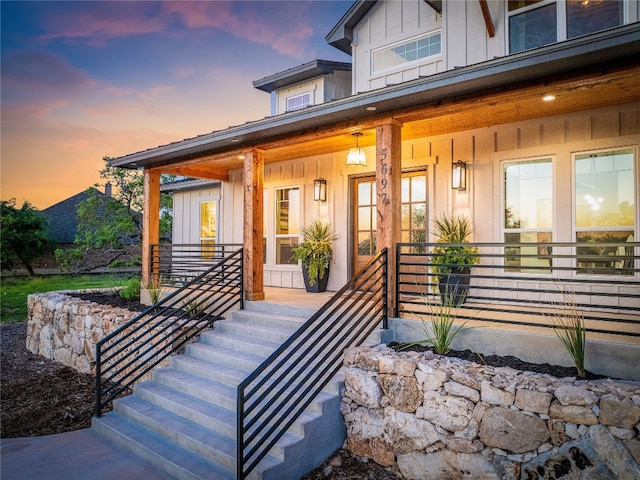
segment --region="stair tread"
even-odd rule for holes
[[[224,423],[236,424],[236,413],[218,405],[213,404],[152,381],[148,381],[140,384],[135,387],[134,393],[139,395],[143,391],[149,392],[155,395],[161,396],[177,405],[196,411],[200,414],[208,416]]]
[[[179,469],[190,473],[195,478],[206,478],[235,479],[235,472],[231,472],[220,465],[209,461],[195,454],[156,434],[151,430],[137,423],[131,422],[127,417],[117,412],[113,411],[100,418],[94,418],[94,424],[100,424],[104,427],[112,430],[128,441],[135,443],[149,454],[161,457]]]
[[[208,338],[213,340],[220,339],[231,341],[238,344],[242,343],[255,346],[261,346],[274,349],[280,346],[281,342],[271,340],[267,340],[253,336],[243,335],[232,333],[211,330],[204,333],[200,336],[204,339],[205,343]]]
[[[210,345],[202,342],[196,342],[191,344],[187,345],[187,352],[191,349],[198,351],[204,351],[208,353],[212,353],[221,358],[228,357],[232,357],[241,358],[247,361],[255,362],[257,366],[263,361],[265,357],[254,353],[241,350],[236,350],[221,346]]]
[[[205,428],[194,422],[179,416],[172,412],[133,395],[116,400],[114,403],[114,408],[123,407],[134,410],[156,424],[159,428],[173,436],[179,434],[201,443],[217,450],[228,457],[235,457],[235,452],[236,442],[231,438],[209,429]],[[162,436],[162,433],[157,433]],[[116,402],[118,407],[115,406]]]
[[[188,366],[196,368],[209,369],[215,368],[224,371],[224,374],[236,379],[238,383],[244,379],[252,371],[248,369],[243,369],[229,365],[222,365],[195,357],[184,355],[180,356],[177,356],[172,359],[172,366],[181,370],[183,366]],[[208,378],[203,375],[201,376],[204,378]]]

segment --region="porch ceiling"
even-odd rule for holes
[[[353,132],[363,133],[359,140],[361,146],[375,146],[375,127],[392,119],[403,123],[402,140],[409,140],[457,132],[513,122],[640,101],[640,65],[613,70],[590,72],[568,78],[561,77],[513,88],[506,87],[483,92],[482,94],[453,96],[444,100],[428,101],[414,107],[407,107],[401,110],[393,110],[391,105],[379,105],[383,113],[369,115],[366,119],[341,121],[323,129],[301,129],[296,134],[255,144],[250,147],[264,150],[264,162],[269,163],[345,151],[354,145]],[[246,146],[222,154],[198,156],[176,164],[157,167],[163,172],[208,179],[228,180],[228,171],[243,168],[242,152],[248,150]],[[542,97],[550,93],[556,97],[554,101],[544,102]]]

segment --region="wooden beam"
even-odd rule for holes
[[[157,278],[151,278],[153,273],[151,270],[151,245],[159,244],[160,193],[160,172],[147,170],[144,171],[144,202],[143,221],[142,244],[142,276],[141,281],[142,285],[147,285],[152,281],[157,281]]]
[[[492,38],[495,36],[495,29],[492,20],[490,11],[488,5],[487,0],[479,0],[480,5],[485,23],[489,37]]]
[[[228,170],[213,168],[203,165],[201,166],[182,166],[162,167],[163,173],[169,174],[180,175],[188,177],[194,177],[202,179],[225,181],[229,181],[229,175]]]
[[[387,247],[388,257],[387,271],[388,275],[388,293],[387,300],[389,317],[394,315],[396,305],[395,282],[395,253],[396,245],[401,239],[401,177],[402,173],[401,158],[401,123],[393,121],[378,126],[376,132],[376,171],[377,215],[376,244],[378,252]]]
[[[257,149],[253,149],[244,153],[243,182],[244,218],[243,230],[244,278],[244,291],[245,299],[251,301],[264,300],[263,261],[263,227],[264,151]]]

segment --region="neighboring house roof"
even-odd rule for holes
[[[104,196],[105,194],[92,187],[51,206],[43,210],[42,213],[47,220],[47,236],[52,242],[60,244],[70,244],[74,243],[78,226],[77,213],[78,205],[90,197],[95,194]]]
[[[253,82],[254,87],[265,92],[270,93],[278,89],[314,78],[323,75],[332,73],[337,70],[347,71],[351,71],[352,67],[350,63],[333,61],[319,60],[314,61],[283,71]]]
[[[571,76],[586,70],[590,72],[621,63],[627,65],[632,61],[635,66],[640,52],[640,22],[628,25],[463,67],[317,105],[213,132],[114,159],[109,164],[120,167],[133,168],[165,165],[201,156],[227,153],[310,131],[318,131],[341,122],[353,125],[375,118],[430,106],[436,107],[457,98],[470,98],[490,92],[497,92]]]
[[[217,181],[207,180],[192,178],[182,178],[160,185],[160,192],[166,192],[185,191],[197,189],[214,187],[220,185],[221,182]]]

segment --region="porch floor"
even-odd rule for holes
[[[270,287],[264,287],[265,299],[259,303],[273,304],[275,306],[293,307],[308,310],[313,313],[321,308],[337,292],[329,291],[318,293],[308,293],[305,289]]]

